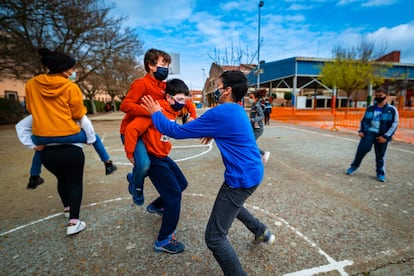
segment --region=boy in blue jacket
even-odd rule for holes
[[[388,143],[390,142],[398,126],[399,115],[397,110],[394,106],[387,104],[387,101],[389,94],[384,88],[378,88],[375,92],[375,101],[374,105],[368,106],[362,119],[358,133],[361,138],[357,150],[355,157],[351,165],[346,172],[346,174],[351,175],[357,170],[366,154],[371,151],[372,145],[374,145],[376,158],[376,176],[378,181],[383,182],[386,180],[385,173],[385,155]]]
[[[243,206],[245,202],[256,190],[263,178],[264,168],[261,155],[257,146],[249,118],[243,108],[238,103],[244,96],[248,89],[246,76],[240,71],[226,71],[219,77],[217,92],[220,105],[209,110],[197,119],[182,125],[171,122],[162,114],[160,105],[149,96],[143,97],[143,105],[151,115],[152,120],[156,128],[162,133],[176,139],[210,137],[202,139],[205,143],[214,138],[223,160],[225,166],[224,181],[218,193],[208,222],[205,234],[205,240],[225,275],[246,275],[236,253],[227,238],[228,231],[235,218],[239,219],[255,236],[255,242],[273,243],[275,238],[263,223],[255,217]]]

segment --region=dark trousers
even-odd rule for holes
[[[243,206],[248,197],[256,190],[257,186],[247,189],[235,189],[230,187],[224,182],[220,189],[213,207],[207,226],[205,234],[205,240],[208,248],[212,251],[213,255],[223,271],[224,275],[231,276],[247,275],[242,266],[236,253],[227,238],[228,232],[235,218],[239,220],[254,234],[258,236],[262,235],[267,227],[250,213]]]
[[[385,175],[385,155],[388,143],[381,143],[377,142],[376,138],[378,137],[378,133],[368,132],[364,133],[364,137],[361,138],[359,143],[355,157],[351,165],[353,167],[358,168],[366,154],[371,151],[373,145],[374,145],[376,160],[376,173],[381,175]]]
[[[264,123],[265,125],[269,125],[270,123],[270,113],[266,112],[264,114]]]
[[[187,187],[188,183],[184,175],[175,162],[169,157],[160,158],[149,154],[149,156],[151,163],[150,167],[148,171],[148,175],[159,194],[162,200],[164,211],[160,231],[159,229],[158,241],[164,240],[175,231],[180,217],[181,199],[182,193]]]
[[[256,142],[258,138],[263,134],[264,130],[263,126],[262,128],[253,128],[254,135],[256,140]],[[259,148],[260,154],[263,155],[264,155],[265,152],[263,150]]]
[[[64,207],[70,207],[70,219],[79,219],[80,205],[81,205],[83,190],[83,173],[85,157],[82,148],[70,145],[60,145],[58,146],[46,146],[41,152],[41,156],[42,162],[46,169],[56,176],[57,180],[57,186],[58,192]]]

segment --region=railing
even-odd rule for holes
[[[326,124],[331,124],[333,130],[337,130],[341,127],[350,128],[359,128],[361,120],[365,111],[365,108],[337,108],[333,113],[331,109],[296,109],[292,107],[273,107],[271,115],[270,114],[271,119],[292,123],[305,122],[310,122],[314,121],[323,122]],[[414,110],[410,109],[403,110],[399,110],[399,128],[414,129]]]

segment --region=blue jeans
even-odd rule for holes
[[[33,143],[37,145],[44,145],[52,143],[66,144],[79,143],[86,143],[87,141],[86,135],[83,129],[78,133],[73,135],[52,137],[45,137],[32,135],[32,139]],[[110,158],[104,146],[100,137],[96,134],[96,140],[93,144],[95,150],[98,154],[102,162],[108,161]],[[35,151],[32,161],[32,165],[30,171],[30,175],[40,175],[41,171],[41,152]]]
[[[378,134],[369,131],[364,133],[364,137],[361,138],[359,143],[355,157],[351,165],[353,167],[358,168],[366,154],[371,151],[373,143],[374,145],[376,160],[376,173],[380,175],[385,175],[385,155],[388,143],[388,141],[385,143],[379,143],[376,139],[378,136]]]
[[[174,161],[169,157],[160,158],[149,154],[151,165],[148,171],[148,175],[159,194],[162,200],[164,211],[160,231],[159,229],[158,241],[164,240],[175,231],[180,217],[181,200],[182,192],[188,187],[188,183],[183,173]]]
[[[135,187],[143,190],[143,186],[145,178],[146,177],[151,164],[148,155],[146,148],[142,140],[142,138],[139,138],[136,145],[134,153],[134,161],[135,161],[132,173],[133,173],[133,179]],[[121,139],[123,145],[124,143],[124,136],[125,135],[121,134]]]
[[[253,128],[254,136],[255,136],[255,140],[256,140],[263,134],[264,130],[263,126],[262,128]],[[259,148],[260,154],[263,155],[264,155],[264,151],[263,150]]]
[[[246,189],[240,188],[236,189],[230,187],[224,182],[219,191],[210,216],[205,233],[205,240],[208,247],[212,252],[216,260],[219,264],[225,276],[226,275],[231,276],[247,275],[242,266],[236,253],[227,238],[228,232],[235,218],[241,221],[255,236],[259,236],[263,234],[266,228],[266,226],[250,213],[243,206],[245,202],[258,186]]]

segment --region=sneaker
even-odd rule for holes
[[[386,178],[385,179],[385,175],[377,174],[377,180],[381,182],[385,182]]]
[[[67,228],[67,235],[72,235],[76,234],[80,232],[86,228],[86,223],[83,221],[77,220],[77,222],[75,223],[69,223],[68,227]]]
[[[270,152],[265,152],[263,155],[262,160],[263,158],[263,162],[265,165],[268,161],[270,156]]]
[[[111,160],[108,161],[110,162],[104,162],[105,166],[105,171],[106,175],[112,174],[113,172],[117,170],[117,167],[113,164]]]
[[[140,190],[135,187],[133,180],[133,175],[132,173],[128,173],[127,175],[127,179],[129,183],[128,188],[129,193],[132,195],[133,200],[136,205],[141,206],[144,204],[145,199],[143,194],[142,189]]]
[[[347,175],[351,175],[358,169],[352,166],[348,168],[346,172]]]
[[[183,252],[185,248],[184,244],[175,240],[174,234],[172,234],[166,239],[162,241],[160,241],[156,240],[154,244],[154,250],[157,252],[164,252],[172,254],[175,254]]]
[[[44,184],[44,179],[42,178],[38,175],[34,176],[36,175],[31,175],[29,179],[29,182],[27,186],[27,189],[36,189],[37,187],[38,186],[42,184],[43,182]]]
[[[271,244],[274,243],[275,239],[275,237],[270,231],[266,229],[262,235],[260,236],[255,236],[255,241],[254,241],[256,244],[263,243]]]
[[[156,215],[162,216],[164,211],[164,208],[156,208],[153,204],[149,204],[146,209],[149,213],[158,214]]]

